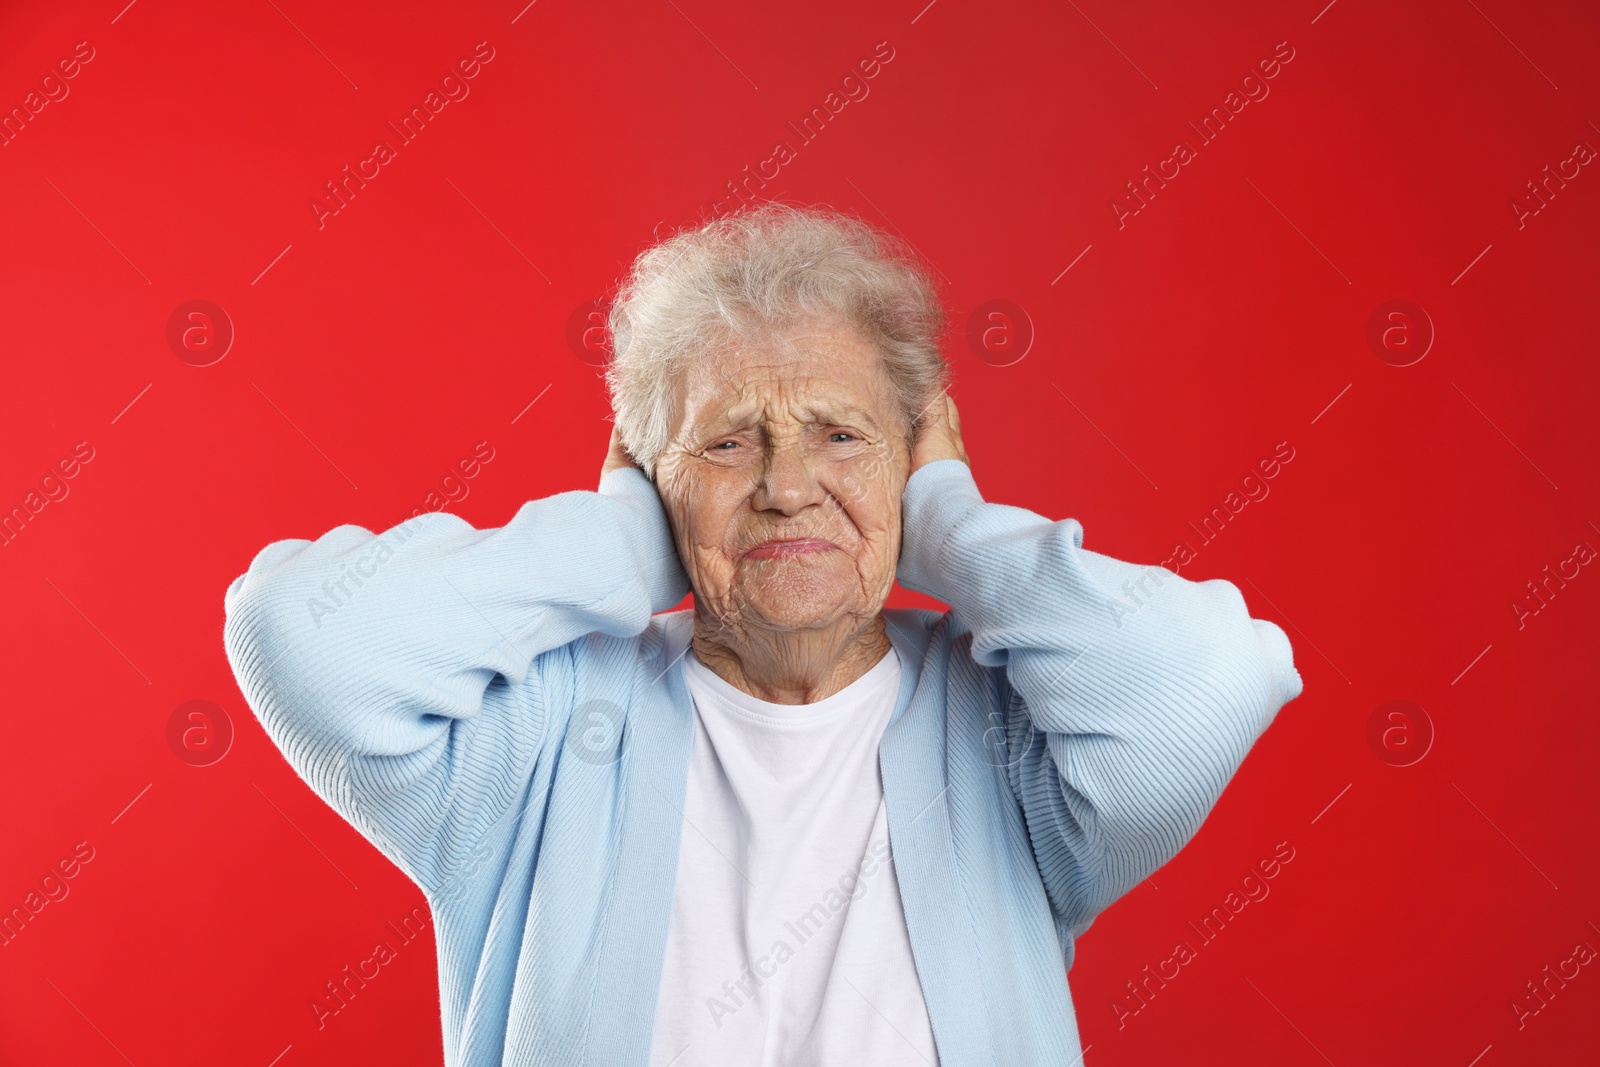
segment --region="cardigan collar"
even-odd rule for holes
[[[675,892],[687,775],[694,735],[694,706],[682,673],[694,629],[692,609],[657,616],[661,639],[649,698],[635,702],[627,724],[621,764],[622,814],[613,870],[612,899],[600,949],[585,1061],[600,1063],[647,1063]],[[942,1067],[992,1063],[986,1026],[964,1027],[985,995],[976,965],[978,948],[955,865],[945,777],[945,724],[942,677],[928,693],[922,686],[923,669],[933,643],[926,611],[886,609],[889,637],[901,660],[901,682],[895,709],[880,744],[879,757],[893,859],[913,955]]]

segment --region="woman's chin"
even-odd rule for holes
[[[881,605],[866,605],[856,561],[840,551],[807,553],[787,559],[758,561],[746,558],[736,570],[727,603],[737,607],[733,614],[744,619],[747,625],[762,630],[781,632],[813,630],[829,627],[847,616],[873,615]]]
[[[835,597],[821,598],[787,595],[758,595],[750,601],[747,613],[751,622],[760,628],[773,631],[797,631],[823,628],[831,625],[849,613],[849,605]]]

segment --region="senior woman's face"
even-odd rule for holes
[[[827,626],[849,615],[861,620],[877,615],[892,587],[900,543],[900,504],[910,465],[908,427],[874,346],[850,327],[821,324],[740,343],[736,349],[696,362],[677,377],[674,419],[669,445],[657,461],[657,486],[671,520],[679,552],[701,607],[734,632],[803,630]]]

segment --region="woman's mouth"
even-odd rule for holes
[[[821,539],[806,538],[804,539],[787,539],[771,540],[760,543],[746,551],[745,558],[786,558],[803,554],[839,549],[833,542]]]

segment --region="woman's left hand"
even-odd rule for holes
[[[942,459],[954,458],[970,465],[960,430],[960,419],[955,403],[948,393],[942,393],[941,398],[932,404],[914,431],[911,461],[911,474],[927,463]]]

